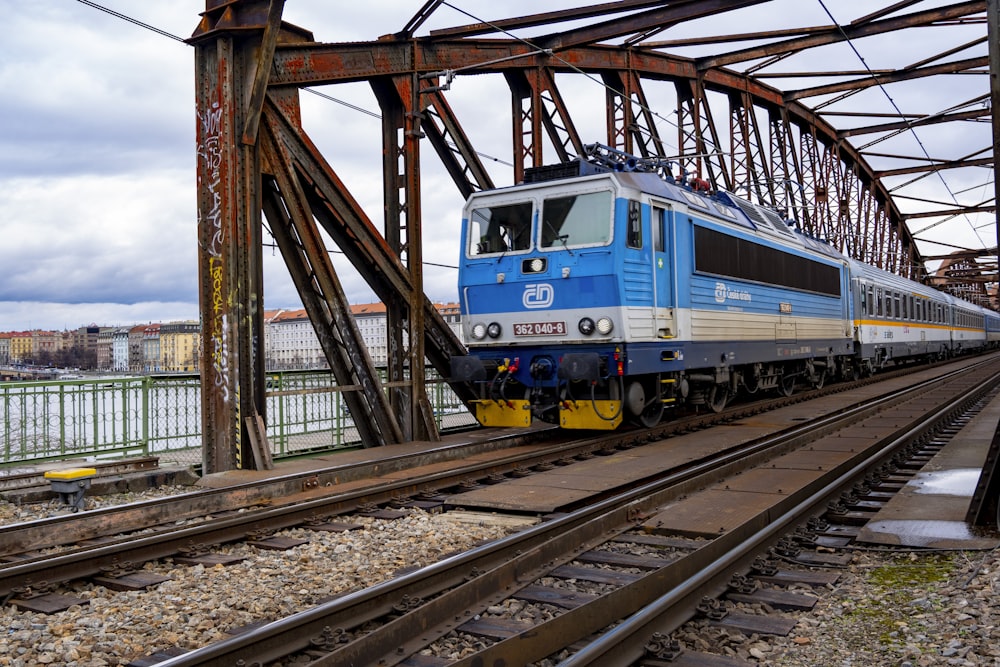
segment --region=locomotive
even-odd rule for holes
[[[451,382],[469,382],[476,390],[475,417],[486,426],[525,427],[537,419],[569,429],[615,429],[625,422],[654,426],[668,409],[689,405],[720,412],[737,392],[775,391],[790,396],[797,386],[821,387],[828,380],[855,378],[891,364],[921,358],[934,359],[1000,344],[1000,314],[849,258],[826,243],[801,232],[776,212],[725,191],[711,192],[705,181],[673,178],[668,160],[635,157],[596,143],[575,161],[527,170],[523,184],[471,194],[463,211],[459,281],[462,335],[469,354],[451,357]]]

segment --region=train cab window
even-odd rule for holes
[[[514,251],[529,250],[531,243],[532,202],[521,203],[479,208],[473,210],[470,216],[468,237],[470,246],[468,250],[470,256],[498,254]]]
[[[612,209],[613,200],[611,191],[603,191],[568,196],[548,198],[543,201],[541,231],[541,247],[545,248],[607,244],[611,239]]]

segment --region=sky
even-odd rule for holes
[[[91,323],[114,326],[198,318],[194,61],[193,47],[74,0],[0,0],[0,23],[6,27],[0,55],[0,330],[71,329]],[[377,226],[381,224],[381,130],[374,96],[364,83],[318,88],[369,113],[305,93],[301,94],[305,129]],[[427,145],[421,172],[426,293],[436,301],[455,301],[461,197]],[[287,0],[283,20],[312,30],[318,42],[369,40],[401,29],[424,0],[379,0],[375,3],[330,3],[319,0]],[[510,184],[509,97],[501,77],[460,77],[447,96],[498,184]],[[104,0],[98,4],[179,38],[190,36],[205,5],[204,0]],[[604,113],[600,103],[587,112],[586,100],[603,100],[603,92],[594,81],[580,77],[558,82],[585,142],[604,140]],[[788,0],[786,12],[747,12],[718,18],[722,31],[775,28],[775,16],[808,24],[822,23],[822,2]],[[278,251],[265,246],[265,308],[301,307]],[[983,170],[946,186],[924,178],[920,195],[932,199],[992,197],[992,184]],[[912,86],[893,90],[899,104],[941,111],[945,92]],[[349,299],[357,304],[376,300],[374,294],[334,250],[333,259]],[[865,59],[895,67],[919,60],[899,44],[891,48],[859,41]],[[423,29],[469,23],[471,19],[445,4]],[[864,0],[842,0],[830,4],[844,21],[866,14]],[[950,240],[975,234],[971,220],[927,232]],[[493,19],[495,4],[481,0],[452,1],[472,14]],[[841,46],[806,57],[842,57],[845,69],[859,69],[858,57]],[[503,5],[504,17],[538,11],[538,2],[520,0]],[[939,141],[981,148],[983,123],[974,136],[944,137]],[[853,103],[886,106],[885,95],[875,89]],[[544,9],[556,9],[577,3],[549,0]],[[959,34],[942,42],[958,44],[972,38]],[[964,100],[972,94],[956,90],[948,99]],[[940,149],[930,143],[912,151]],[[960,242],[979,247],[973,237]]]

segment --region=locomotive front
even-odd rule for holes
[[[603,174],[547,183],[522,185],[473,195],[464,209],[459,284],[463,337],[470,355],[452,357],[452,381],[468,381],[479,388],[480,400],[476,402],[476,417],[482,424],[492,426],[528,426],[534,417],[570,428],[616,428],[621,422],[620,377],[622,373],[622,309],[615,267],[615,234],[628,214],[619,203],[618,185],[611,175]]]

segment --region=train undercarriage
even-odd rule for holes
[[[670,413],[682,409],[720,412],[737,397],[771,393],[788,396],[803,388],[822,388],[827,382],[848,381],[871,375],[884,366],[919,361],[933,361],[942,357],[940,353],[894,358],[881,354],[866,358],[859,355],[834,355],[777,362],[768,362],[642,375],[620,375],[616,373],[615,358],[588,353],[564,355],[559,366],[543,364],[531,368],[531,384],[525,383],[515,377],[518,367],[502,363],[480,363],[481,371],[476,374],[481,398],[475,405],[477,420],[488,426],[527,426],[535,419],[573,429],[612,430],[627,422],[646,427],[655,426]]]

